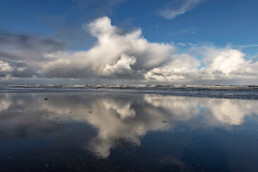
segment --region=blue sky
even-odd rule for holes
[[[257,61],[258,41],[258,24],[257,20],[258,14],[258,1],[252,0],[181,0],[98,0],[64,0],[60,1],[46,0],[0,0],[0,33],[5,36],[8,34],[8,38],[4,39],[10,39],[10,35],[19,36],[24,35],[32,37],[33,41],[44,39],[52,39],[63,45],[61,50],[66,52],[87,51],[92,49],[98,39],[86,30],[84,26],[106,16],[111,22],[112,26],[119,28],[120,32],[127,34],[136,30],[141,29],[141,37],[151,43],[168,44],[172,45],[176,50],[178,54],[188,54],[200,60],[206,58],[207,49],[214,49],[224,51],[231,49],[244,53],[243,58],[247,61],[251,59],[253,64]],[[5,42],[0,44],[0,49],[7,50],[14,47],[15,51],[24,51],[17,47],[17,41],[13,38],[14,41],[9,41],[8,46]],[[5,57],[2,58],[3,63],[8,63],[13,67]],[[115,65],[114,61],[102,65]],[[198,69],[202,68],[204,62],[200,62]],[[24,59],[24,66],[30,65]],[[44,52],[39,56],[45,56],[43,55],[50,52]],[[160,64],[153,68],[159,68]],[[5,78],[8,74],[2,74]],[[206,52],[200,52],[196,53],[197,50]],[[33,74],[34,77],[39,75]],[[135,57],[137,59],[142,57]],[[118,57],[117,60],[122,57]]]
[[[257,37],[258,23],[256,22],[258,14],[257,5],[258,7],[258,1],[252,0],[243,1],[241,0],[207,0],[197,5],[191,10],[173,19],[164,19],[158,12],[170,5],[173,0],[163,0],[162,2],[157,0],[128,0],[124,2],[118,3],[110,10],[104,11],[98,14],[97,9],[103,1],[92,4],[93,8],[79,7],[77,1],[67,0],[59,1],[47,0],[43,1],[39,0],[1,0],[0,13],[1,30],[7,31],[48,35],[54,34],[55,30],[50,18],[53,16],[63,18],[69,23],[87,22],[95,17],[108,15],[112,20],[115,25],[126,24],[132,27],[138,27],[142,28],[144,35],[148,40],[156,42],[179,42],[186,43],[190,42],[195,43],[212,43],[219,46],[224,46],[228,44],[239,45],[248,45],[257,44]]]

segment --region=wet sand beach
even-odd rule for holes
[[[1,92],[0,103],[0,171],[126,171],[257,171],[258,151],[258,103],[257,99],[233,98],[224,98],[185,96],[178,96],[167,94],[152,94],[126,91],[124,92],[112,90],[79,91],[69,90],[58,92],[26,89],[26,91],[11,91]]]

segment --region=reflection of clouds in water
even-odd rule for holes
[[[115,146],[117,142],[121,139],[138,145],[140,144],[140,137],[144,135],[150,131],[163,130],[168,129],[171,122],[168,124],[162,123],[162,120],[169,120],[169,116],[165,115],[165,114],[155,110],[152,106],[146,107],[136,102],[137,99],[134,99],[131,95],[126,99],[121,99],[114,96],[108,96],[106,97],[96,98],[92,98],[92,102],[84,104],[84,101],[75,101],[68,98],[61,100],[51,100],[55,102],[53,104],[50,99],[50,101],[41,107],[53,113],[58,113],[62,116],[62,120],[70,120],[85,121],[93,126],[97,131],[97,136],[92,139],[89,144],[89,150],[95,153],[99,156],[104,158],[109,156],[111,148]],[[132,105],[135,105],[134,109],[132,109]],[[92,114],[88,112],[92,110]],[[67,112],[72,111],[72,114]],[[64,109],[61,108],[65,105]],[[141,96],[137,97],[141,99]]]
[[[258,114],[258,102],[256,101],[245,100],[225,99],[200,98],[190,97],[163,96],[163,95],[145,95],[145,100],[149,103],[156,107],[162,108],[167,110],[172,114],[177,116],[181,119],[189,119],[194,117],[200,113],[202,108],[205,111],[204,118],[208,115],[214,117],[213,120],[217,120],[217,124],[218,123],[230,125],[241,125],[244,121],[246,115]],[[215,122],[211,122],[214,124]]]
[[[211,112],[215,119],[217,119],[220,123],[224,124],[233,125],[239,125],[243,124],[244,120],[244,119],[247,115],[258,114],[258,105],[257,101],[238,100],[222,99],[211,99],[206,101],[202,104],[207,110]]]
[[[0,112],[7,110],[10,106],[11,105],[11,101],[8,95],[3,95],[5,96],[1,96],[0,99]]]
[[[174,166],[178,167],[178,171],[191,171],[187,164],[182,161],[179,160],[173,157],[168,156],[166,157],[165,157],[161,159],[160,158],[160,163],[163,165],[170,166]],[[175,171],[177,171],[176,169]]]
[[[199,102],[200,98],[195,98],[170,96],[156,95],[145,95],[144,97],[146,102],[150,103],[151,104],[155,107],[162,108],[166,110],[169,113],[177,116],[177,118],[184,119],[184,120],[192,118],[197,115],[200,114],[200,110],[198,107]]]
[[[135,112],[132,108],[131,110],[131,105],[129,103],[123,104],[119,104],[119,102],[115,102],[112,100],[103,100],[103,105],[104,105],[106,109],[112,109],[116,111],[120,116],[121,119],[130,118],[128,117],[133,117],[135,116]]]
[[[258,101],[243,100],[223,99],[200,98],[190,97],[162,96],[163,95],[137,95],[129,94],[124,97],[119,97],[119,95],[100,95],[90,94],[81,96],[65,94],[60,96],[49,96],[49,101],[44,101],[40,94],[21,96],[13,93],[11,97],[6,94],[0,98],[0,118],[2,114],[6,117],[1,119],[0,124],[6,120],[12,122],[13,130],[18,130],[20,126],[30,126],[27,130],[34,130],[30,132],[40,131],[46,127],[55,128],[57,116],[61,119],[58,121],[64,123],[73,121],[87,123],[96,129],[97,135],[91,138],[86,145],[88,149],[100,157],[104,158],[109,156],[111,148],[114,148],[122,140],[138,145],[140,145],[140,138],[150,131],[163,131],[171,129],[175,124],[176,119],[186,121],[195,118],[200,115],[206,120],[208,126],[241,125],[244,121],[246,115],[258,114]],[[51,117],[46,118],[47,114]]]

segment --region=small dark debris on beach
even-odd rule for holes
[[[165,121],[161,121],[164,123],[168,122],[164,120]]]
[[[89,111],[89,113],[92,113],[92,111]]]
[[[48,100],[48,98],[44,98],[44,100]]]
[[[51,116],[48,115],[45,117],[49,118]]]

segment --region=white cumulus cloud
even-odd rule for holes
[[[0,61],[0,72],[9,72],[13,71],[13,68],[9,65],[10,64],[1,60]]]
[[[97,42],[92,48],[87,51],[71,52],[62,52],[47,54],[44,56],[49,59],[49,62],[43,64],[43,73],[49,76],[54,76],[75,77],[74,75],[78,76],[78,72],[84,76],[106,76],[107,73],[111,73],[121,69],[131,70],[130,65],[134,65],[132,70],[136,71],[140,70],[142,71],[149,70],[171,60],[174,49],[173,45],[161,43],[151,43],[142,37],[142,34],[140,29],[124,34],[120,34],[118,28],[111,25],[111,20],[107,17],[102,17],[94,21],[88,25],[86,27],[93,36],[97,38]],[[104,65],[105,70],[101,72],[99,68]]]
[[[125,55],[122,55],[120,59],[117,62],[117,63],[111,66],[112,65],[107,64],[103,70],[103,74],[106,75],[112,75],[117,73],[118,74],[125,74],[130,73],[132,72],[131,65],[135,64],[136,60],[135,57],[129,57]]]
[[[247,61],[244,58],[245,54],[240,51],[241,50],[227,49],[218,50],[214,49],[216,50],[211,50],[204,61],[205,62],[207,66],[204,70],[204,71],[209,72],[219,72],[228,76],[229,75],[248,74],[253,75],[257,74],[258,64],[258,62],[252,62],[251,60]]]

